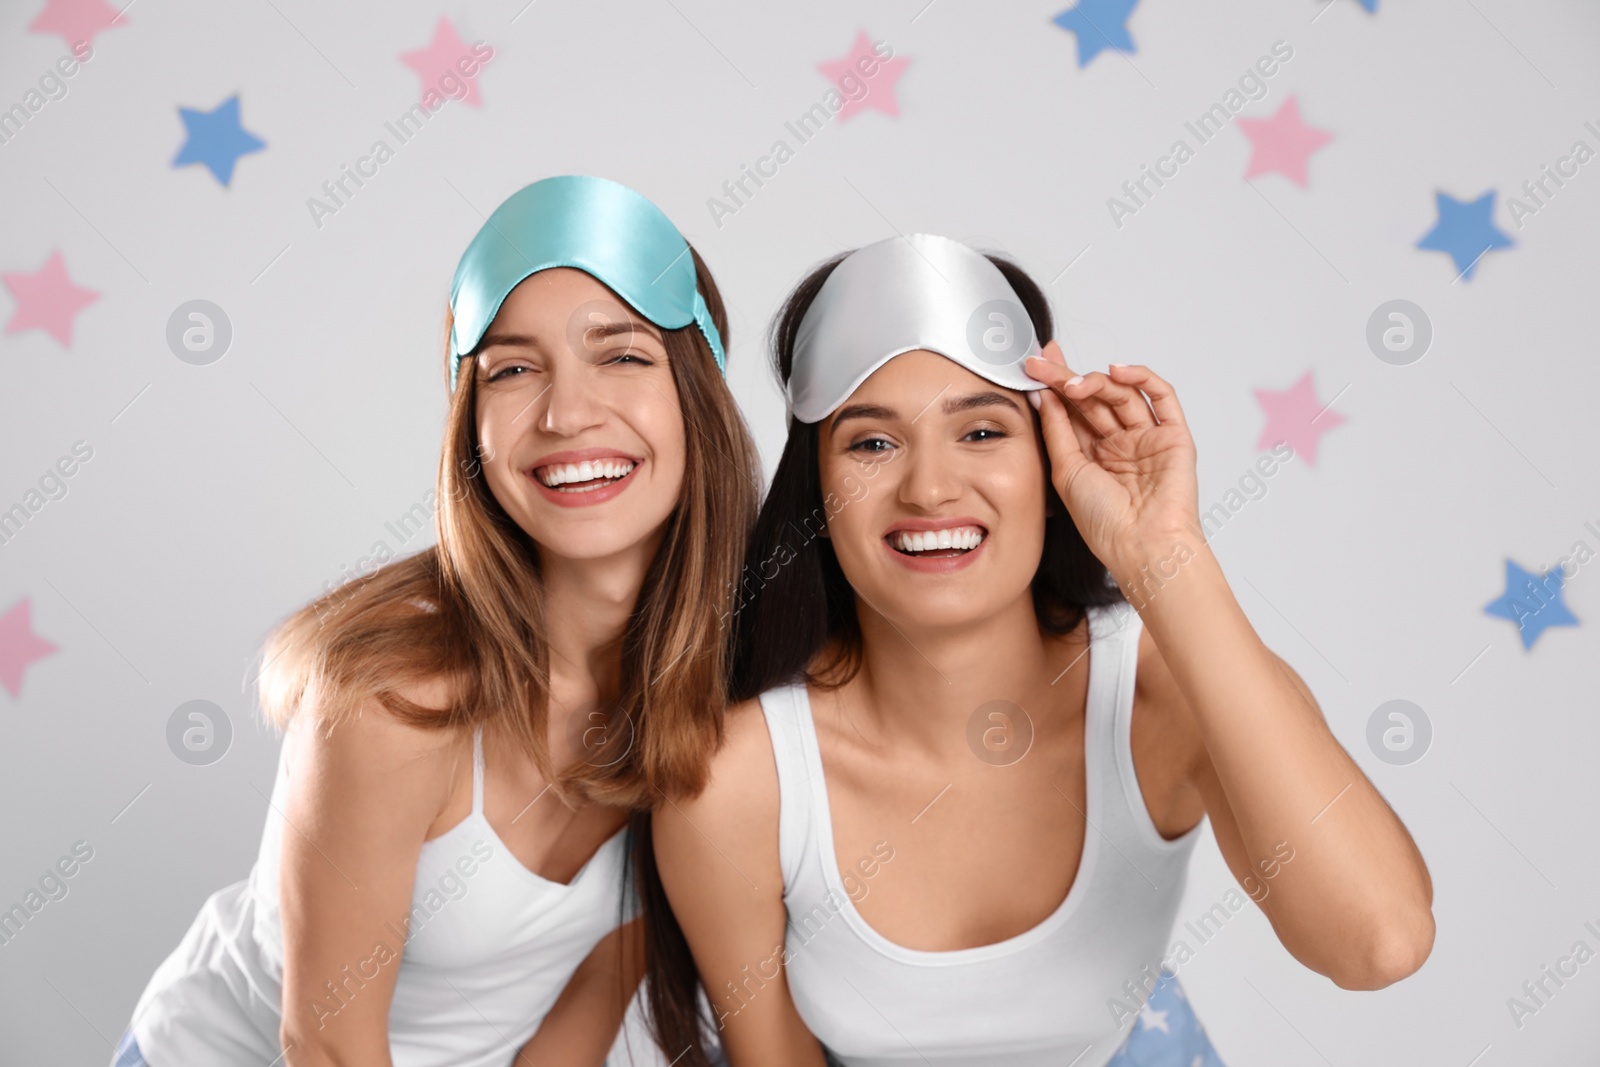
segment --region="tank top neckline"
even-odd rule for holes
[[[600,845],[569,881],[564,883],[547,878],[530,869],[519,860],[490,823],[484,812],[483,799],[484,761],[482,746],[482,725],[474,728],[473,793],[472,810],[463,820],[436,837],[424,842],[424,850],[458,835],[468,826],[477,826],[489,839],[489,843],[502,850],[512,871],[531,884],[550,892],[571,893],[596,865],[601,856],[609,850],[620,847],[627,827],[620,828]]]
[[[1127,641],[1138,641],[1137,625],[1132,634],[1126,634],[1128,620],[1113,626],[1107,608],[1089,608],[1089,678],[1086,694],[1084,730],[1085,772],[1085,817],[1084,840],[1073,881],[1057,907],[1033,927],[997,942],[955,950],[926,950],[907,947],[882,936],[857,910],[840,876],[834,840],[831,810],[809,696],[804,679],[787,687],[798,713],[804,755],[811,780],[810,791],[820,871],[828,890],[838,902],[838,909],[851,929],[867,944],[881,954],[906,964],[936,967],[966,965],[1005,957],[1025,950],[1051,936],[1078,911],[1098,867],[1104,835],[1096,829],[1096,818],[1101,816],[1101,795],[1107,786],[1104,776],[1117,774],[1116,767],[1102,766],[1103,759],[1091,758],[1102,735],[1113,727],[1120,693],[1116,691]],[[1171,844],[1186,843],[1199,826]],[[1109,640],[1122,633],[1122,642]]]

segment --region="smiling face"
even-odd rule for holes
[[[899,355],[878,369],[819,426],[819,460],[823,496],[845,502],[827,521],[829,538],[844,574],[869,603],[901,627],[936,628],[965,625],[995,614],[1028,595],[1044,546],[1048,483],[1042,440],[1024,394],[994,385],[939,354],[920,350]]]
[[[573,268],[553,268],[531,275],[510,292],[487,331],[475,361],[478,439],[485,478],[496,500],[546,555],[569,559],[600,559],[638,548],[654,555],[665,523],[679,501],[685,471],[685,427],[677,390],[660,330],[637,314],[594,277]]]

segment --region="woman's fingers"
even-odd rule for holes
[[[1094,381],[1099,385],[1095,395],[1114,413],[1120,425],[1128,429],[1153,426],[1156,422],[1156,417],[1151,411],[1149,403],[1139,389],[1133,385],[1120,382],[1109,374],[1096,371],[1085,375],[1086,380]]]
[[[1111,369],[1119,381],[1142,391],[1148,396],[1156,418],[1162,424],[1186,425],[1183,411],[1170,384],[1143,365],[1113,365]]]
[[[1041,402],[1040,411],[1041,430],[1050,461],[1052,480],[1065,503],[1069,502],[1061,486],[1071,484],[1077,469],[1090,461],[1084,451],[1092,445],[1095,436],[1092,429],[1082,424],[1081,420],[1072,417],[1066,404],[1053,390],[1040,391]]]
[[[1104,385],[1111,384],[1109,378],[1097,372],[1085,376],[1075,375],[1069,367],[1041,357],[1031,357],[1025,364],[1025,370],[1031,376],[1048,384],[1053,392],[1066,403],[1069,409],[1095,431],[1098,436],[1108,436],[1120,430],[1122,426],[1113,410],[1096,394]]]

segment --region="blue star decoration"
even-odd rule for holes
[[[1132,1022],[1130,1035],[1106,1067],[1224,1067],[1173,973],[1163,970],[1148,999]]]
[[[1363,8],[1370,13],[1375,13],[1378,5],[1378,0],[1359,0]]]
[[[203,163],[224,187],[230,184],[236,162],[240,156],[265,149],[265,143],[241,127],[239,95],[235,94],[209,113],[180,106],[179,111],[187,132],[187,139],[172,162],[173,168],[195,163]]]
[[[1473,202],[1460,201],[1442,192],[1435,194],[1439,219],[1435,227],[1418,242],[1417,248],[1447,252],[1452,257],[1460,277],[1470,280],[1482,255],[1490,250],[1514,245],[1512,239],[1496,228],[1492,220],[1495,193],[1491,189]]]
[[[1137,51],[1126,26],[1126,22],[1139,0],[1079,0],[1077,5],[1056,15],[1052,21],[1063,29],[1075,34],[1078,47],[1078,64],[1081,68],[1102,51],[1108,48],[1131,53]]]
[[[1490,615],[1516,621],[1525,650],[1529,648],[1545,629],[1552,626],[1578,626],[1578,622],[1559,595],[1565,580],[1560,570],[1552,570],[1542,575],[1534,575],[1507,558],[1505,575],[1506,593],[1487,605],[1484,611]]]

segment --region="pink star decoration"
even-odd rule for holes
[[[1252,155],[1245,175],[1246,179],[1265,173],[1278,172],[1303,187],[1308,187],[1307,164],[1309,156],[1332,140],[1334,136],[1327,131],[1305,125],[1300,117],[1296,98],[1291,94],[1272,117],[1265,119],[1238,118],[1237,123],[1252,144]]]
[[[14,697],[20,696],[24,672],[30,664],[57,651],[57,646],[37,636],[32,629],[30,601],[24,598],[0,616],[0,684]]]
[[[98,293],[76,285],[69,277],[60,250],[55,250],[40,270],[32,274],[13,272],[0,273],[0,278],[16,299],[17,307],[4,332],[8,334],[34,328],[45,329],[64,346],[71,346],[74,318],[78,312],[100,298]]]
[[[472,107],[482,108],[482,103],[476,77],[477,71],[483,64],[473,52],[472,48],[462,40],[448,19],[441,16],[431,42],[426,48],[401,54],[400,59],[418,75],[422,83],[423,105],[429,107],[427,97],[430,92],[444,98],[449,95],[440,85],[441,79],[449,73],[465,84],[465,94],[461,99]],[[457,63],[464,58],[473,74],[465,75]]]
[[[1344,417],[1324,407],[1316,397],[1311,371],[1307,371],[1296,383],[1286,390],[1254,389],[1254,395],[1267,414],[1267,424],[1256,447],[1264,450],[1280,442],[1287,442],[1310,466],[1315,466],[1317,448],[1320,435],[1346,422]]]
[[[35,33],[60,33],[70,49],[78,40],[92,44],[95,35],[119,22],[126,23],[117,10],[102,0],[46,0],[45,6],[28,27]]]
[[[873,107],[895,118],[899,115],[894,86],[909,64],[909,58],[894,56],[886,60],[879,58],[865,30],[859,32],[848,55],[841,60],[819,63],[817,69],[831,81],[844,99],[836,117],[842,122],[859,112]],[[853,76],[857,87],[854,91],[856,97],[841,83],[848,76]]]

